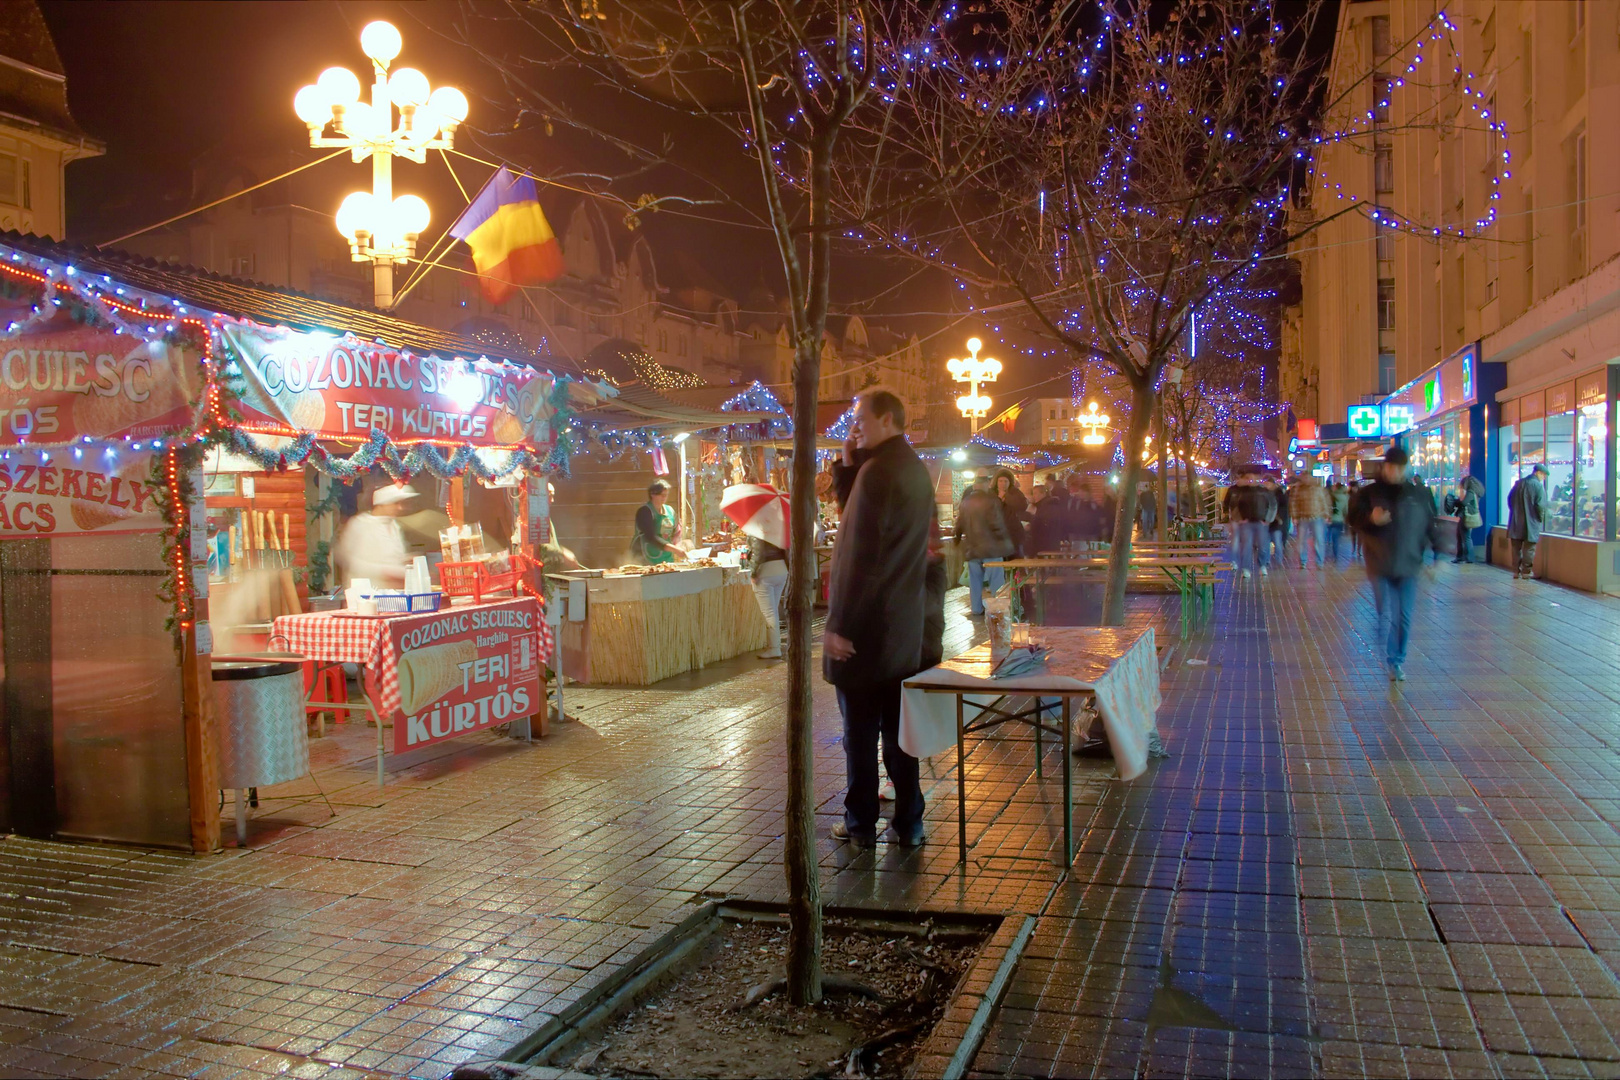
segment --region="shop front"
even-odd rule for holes
[[[1480,509],[1486,531],[1502,520],[1505,492],[1500,461],[1502,451],[1500,439],[1492,438],[1492,398],[1505,381],[1505,366],[1480,362],[1480,347],[1476,341],[1464,347],[1377,403],[1381,437],[1403,443],[1411,458],[1410,471],[1429,487],[1448,527],[1437,530],[1444,544],[1455,545],[1455,516],[1444,515],[1446,495],[1456,493],[1464,480],[1473,476],[1486,488]],[[1353,407],[1349,426],[1360,435],[1373,423],[1366,407]],[[1473,543],[1481,543],[1487,534],[1475,530]]]
[[[1593,591],[1615,592],[1620,578],[1613,554],[1617,537],[1616,506],[1616,405],[1620,395],[1620,364],[1608,364],[1527,392],[1512,393],[1500,402],[1502,451],[1498,468],[1499,523],[1506,524],[1506,492],[1539,464],[1546,469],[1543,540],[1536,556],[1538,575]],[[1493,538],[1493,560],[1506,566],[1508,544],[1505,529]]]

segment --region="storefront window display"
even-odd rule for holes
[[[1563,412],[1545,417],[1544,461],[1548,471],[1546,486],[1548,504],[1545,523],[1545,531],[1568,536],[1573,533],[1574,479],[1574,412]]]
[[[1430,489],[1439,505],[1443,507],[1445,495],[1454,491],[1462,480],[1462,461],[1467,460],[1460,447],[1460,422],[1456,417],[1421,433],[1411,440],[1412,470]]]
[[[1600,539],[1605,536],[1605,491],[1608,457],[1608,431],[1605,421],[1606,404],[1600,402],[1583,406],[1576,411],[1575,493],[1576,535]]]
[[[1506,522],[1506,495],[1520,475],[1518,425],[1513,423],[1504,423],[1498,430],[1501,451],[1499,461],[1500,474],[1497,489],[1500,504],[1497,508],[1496,519],[1500,522]]]

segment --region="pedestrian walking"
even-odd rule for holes
[[[1536,464],[1530,473],[1516,482],[1510,490],[1508,497],[1508,534],[1512,551],[1515,579],[1534,579],[1533,563],[1536,549],[1543,528],[1545,504],[1545,478],[1548,473],[1544,465]]]
[[[779,614],[781,599],[789,577],[786,550],[760,537],[751,537],[750,541],[751,553],[750,563],[752,587],[768,628],[767,648],[759,655],[761,659],[778,659],[782,658]]]
[[[1272,483],[1268,482],[1267,486],[1272,493],[1276,504],[1275,513],[1269,522],[1268,538],[1271,546],[1274,550],[1275,560],[1278,565],[1286,567],[1287,563],[1286,546],[1292,529],[1289,487],[1280,482]]]
[[[1341,539],[1345,529],[1345,517],[1349,506],[1350,496],[1349,490],[1343,482],[1335,481],[1329,493],[1330,508],[1326,534],[1330,552],[1335,565],[1339,564]]]
[[[1002,506],[1004,523],[1013,545],[1012,557],[1019,557],[1025,553],[1026,523],[1030,520],[1029,501],[1017,485],[1016,478],[1010,470],[1004,468],[995,472],[993,482],[994,494]]]
[[[1417,575],[1432,544],[1432,528],[1435,517],[1433,500],[1427,489],[1407,478],[1408,453],[1398,445],[1386,452],[1379,479],[1359,490],[1349,509],[1349,524],[1362,536],[1370,581],[1374,587],[1380,635],[1385,640],[1385,657],[1391,681],[1404,682],[1412,614],[1416,593]]]
[[[1004,559],[1013,552],[1014,545],[1005,521],[1002,504],[993,493],[987,475],[981,474],[973,479],[971,486],[964,495],[956,515],[954,535],[968,570],[970,593],[970,616],[984,616],[984,588],[988,578],[991,594],[999,592],[1005,580],[1001,567],[986,567],[984,562]]]
[[[1027,538],[1029,551],[1032,556],[1060,552],[1069,538],[1073,527],[1071,519],[1070,504],[1066,488],[1054,477],[1049,480],[1046,494],[1036,505]]]
[[[933,486],[925,467],[904,437],[905,406],[892,392],[874,388],[857,395],[854,414],[855,448],[868,452],[852,484],[832,559],[824,647],[824,678],[836,687],[843,721],[847,779],[844,820],[833,827],[833,837],[867,847],[875,843],[879,812],[878,756],[881,742],[883,765],[896,790],[891,826],[893,840],[903,845],[922,844],[924,800],[920,789],[918,761],[899,746],[901,681],[922,669],[927,617],[929,542],[934,516]],[[854,454],[846,444],[844,467],[855,468]]]
[[[1233,527],[1237,562],[1243,578],[1248,579],[1257,568],[1261,576],[1267,575],[1270,561],[1268,534],[1270,521],[1276,512],[1276,501],[1270,490],[1261,483],[1258,473],[1249,472],[1240,476],[1239,482],[1228,489],[1225,502],[1225,512]]]
[[[1456,554],[1453,563],[1470,563],[1474,562],[1473,555],[1472,531],[1483,524],[1480,508],[1480,500],[1484,493],[1484,486],[1476,477],[1469,475],[1462,480],[1455,493],[1446,495],[1446,513],[1456,515]]]
[[[1327,491],[1313,475],[1305,475],[1295,486],[1290,508],[1293,521],[1297,522],[1299,537],[1298,547],[1300,568],[1305,569],[1307,562],[1307,550],[1318,569],[1323,567],[1325,560],[1325,538],[1327,522],[1331,512],[1331,500]]]

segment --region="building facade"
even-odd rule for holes
[[[104,154],[104,145],[81,130],[69,112],[64,69],[38,5],[28,0],[0,5],[0,228],[59,240],[66,239],[65,170],[70,162]]]
[[[1316,417],[1343,424],[1352,407],[1393,404],[1402,418],[1414,386],[1443,390],[1442,367],[1475,349],[1485,447],[1472,447],[1473,469],[1490,468],[1494,518],[1504,519],[1506,491],[1533,464],[1549,467],[1550,533],[1600,542],[1614,540],[1614,398],[1609,367],[1620,356],[1620,141],[1611,134],[1620,99],[1620,5],[1572,0],[1460,0],[1444,7],[1452,29],[1429,41],[1438,3],[1362,0],[1341,5],[1327,100],[1345,103],[1329,124],[1341,131],[1360,123],[1357,137],[1325,147],[1295,214],[1328,217],[1356,201],[1362,211],[1342,214],[1306,236],[1293,253],[1301,265],[1302,295],[1284,339],[1291,390],[1316,393]],[[1439,427],[1424,427],[1408,439],[1419,452],[1430,444]],[[1386,208],[1411,228],[1390,228],[1377,223]],[[1466,230],[1466,240],[1433,238],[1434,230]],[[1474,224],[1494,208],[1495,220],[1481,231]],[[1432,415],[1437,424],[1448,412],[1444,400]]]

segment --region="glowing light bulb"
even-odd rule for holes
[[[388,89],[391,100],[402,109],[422,106],[430,100],[430,90],[428,78],[417,69],[407,67],[395,70],[388,79]]]
[[[325,92],[319,85],[310,84],[300,89],[294,97],[294,113],[307,125],[311,127],[324,126],[331,118],[331,104]]]
[[[360,93],[360,84],[358,78],[348,69],[340,67],[331,67],[322,72],[317,81],[316,85],[323,93],[328,104],[333,107],[346,108],[359,101]]]
[[[361,31],[360,38],[362,49],[370,59],[385,66],[398,56],[402,48],[402,38],[399,31],[389,21],[377,20],[366,25]]]

